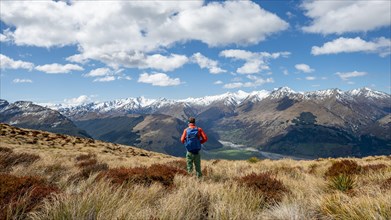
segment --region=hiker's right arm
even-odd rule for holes
[[[205,144],[203,143],[207,142],[208,138],[204,131],[200,128],[199,127],[199,131],[202,138],[201,143],[201,144]]]
[[[186,134],[186,128],[183,132],[183,133],[181,137],[181,142],[184,143],[185,142]]]

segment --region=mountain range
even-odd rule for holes
[[[33,103],[28,101],[19,101],[12,103],[10,103],[5,100],[0,99],[0,122],[4,122],[13,125],[24,128],[28,128],[53,132],[67,134],[75,136],[91,138],[84,130],[80,129],[69,119],[58,111],[47,108]]]
[[[184,155],[184,149],[179,140],[180,135],[187,124],[186,119],[191,116],[196,117],[198,125],[204,129],[210,138],[204,149],[208,151],[218,151],[226,148],[226,143],[231,143],[230,146],[240,146],[257,150],[287,155],[314,158],[319,157],[364,156],[391,153],[391,95],[367,88],[344,91],[333,89],[310,92],[296,92],[289,88],[283,87],[272,91],[261,90],[248,93],[243,91],[199,98],[191,98],[179,100],[159,99],[149,99],[142,97],[121,99],[104,102],[93,102],[76,105],[69,105],[61,104],[40,106],[50,112],[57,112],[59,118],[64,117],[64,122],[68,120],[80,134],[88,135],[96,139],[135,146],[146,149],[178,156]],[[1,121],[18,126],[26,126],[9,110],[12,105],[19,106],[27,102],[17,102],[10,104],[4,100],[0,104]],[[37,105],[31,103],[27,105],[34,109]],[[40,125],[40,121],[30,120]],[[30,114],[27,118],[35,116]]]

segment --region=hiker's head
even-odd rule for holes
[[[193,123],[194,125],[195,122],[195,118],[194,117],[190,117],[188,121],[189,123]]]

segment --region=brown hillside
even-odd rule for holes
[[[97,154],[103,160],[108,163],[120,160],[124,162],[136,159],[142,161],[146,158],[160,159],[163,158],[172,158],[170,156],[144,150],[138,148],[100,141],[91,139],[53,133],[42,131],[17,128],[6,124],[0,123],[1,132],[0,133],[1,141],[0,146],[10,148],[17,152],[31,153],[38,154],[44,157],[59,158],[63,157],[71,159],[80,154]]]
[[[15,128],[1,123],[0,168],[0,219],[163,219],[328,219],[391,219],[391,156],[381,156],[361,158],[346,158],[297,161],[288,159],[276,160],[260,160],[236,161],[218,160],[202,161],[203,178],[199,179],[186,173],[184,160],[161,154],[104,142],[32,130]]]

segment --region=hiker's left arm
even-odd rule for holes
[[[202,144],[206,142],[207,142],[208,138],[204,131],[200,128],[200,133],[202,138],[201,143]]]

